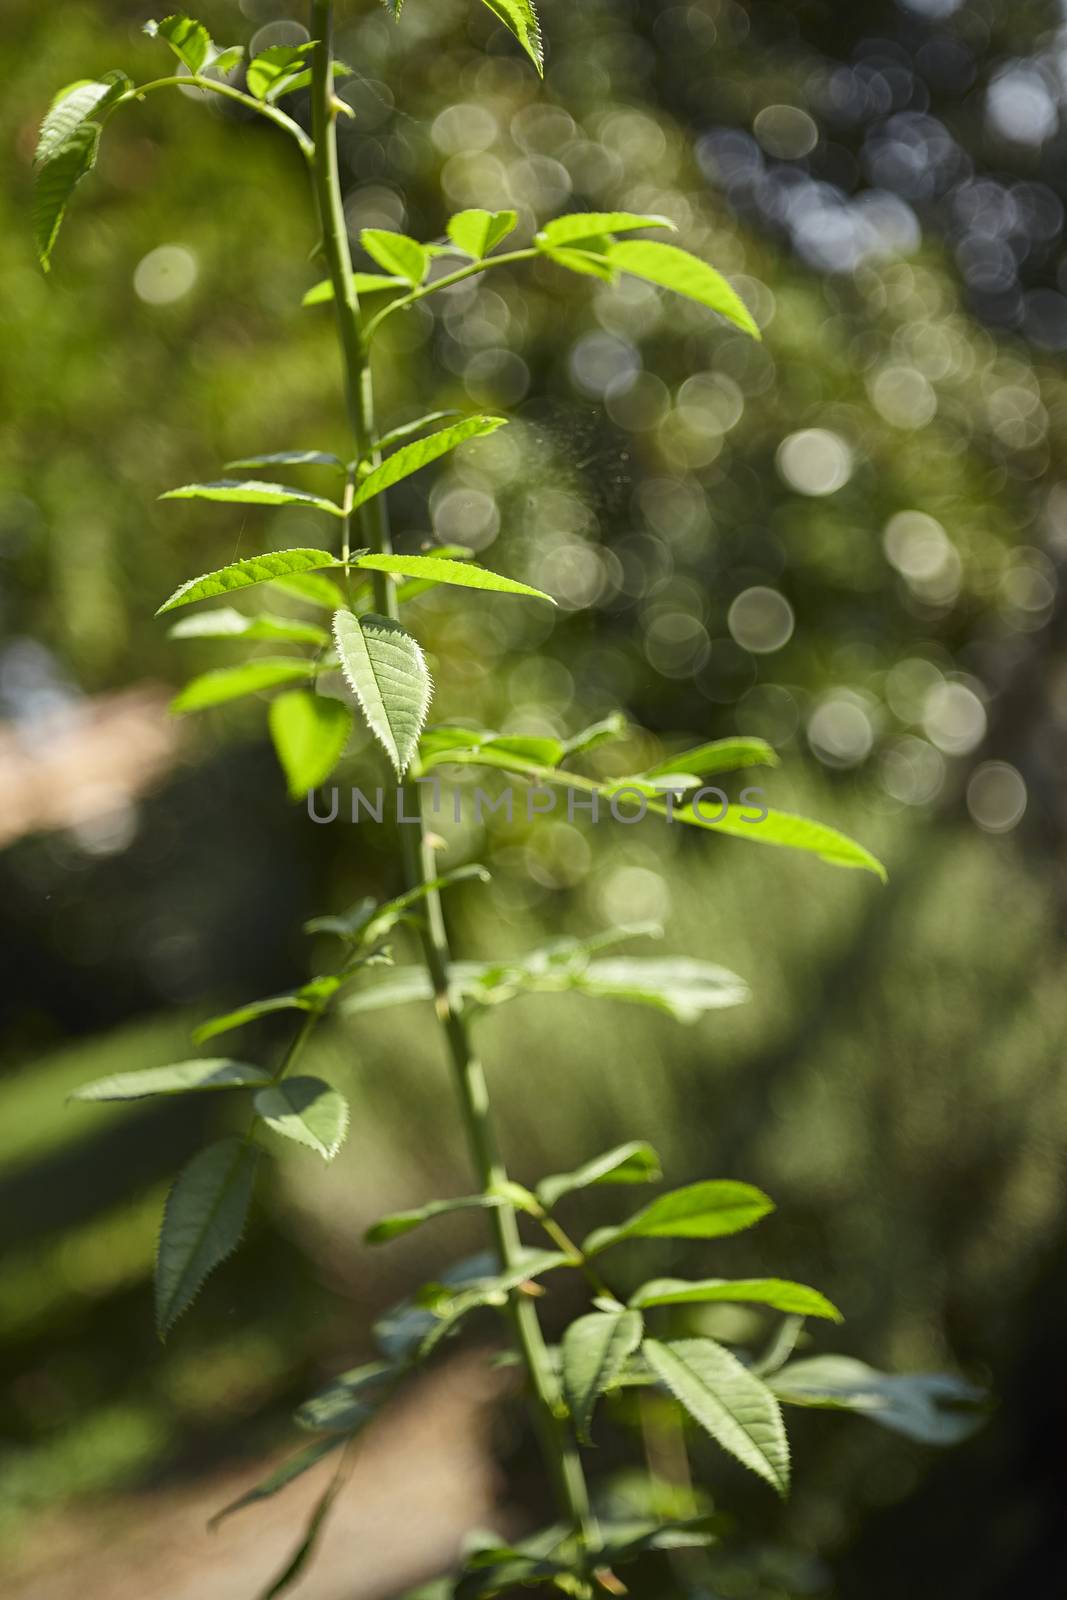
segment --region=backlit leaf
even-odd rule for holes
[[[421,578],[467,588],[529,596],[546,600],[554,604],[552,597],[533,587],[504,577],[478,565],[439,558],[434,556],[407,556],[390,554],[361,556],[355,559],[354,566],[364,569],[394,573],[413,578]]]
[[[813,854],[829,864],[870,871],[884,882],[887,877],[885,868],[866,848],[836,829],[797,815],[768,809],[761,818],[757,807],[730,805],[722,819],[712,820],[691,805],[674,807],[673,816],[675,821],[759,843],[785,847]]]
[[[344,461],[332,453],[307,450],[288,450],[250,457],[226,463],[226,471],[242,470],[264,466],[289,465],[318,466],[329,467],[342,473],[346,470]]]
[[[371,731],[384,748],[399,777],[404,774],[415,755],[432,696],[432,681],[419,643],[396,622],[367,613],[358,619],[350,612],[341,608],[334,615],[334,632],[342,673],[357,699]]]
[[[444,410],[427,413],[409,422],[401,424],[391,429],[377,440],[377,449],[384,450],[398,444],[440,421],[446,421],[461,414],[455,410]]]
[[[206,709],[281,685],[307,679],[314,671],[314,663],[294,657],[263,657],[236,666],[214,669],[195,678],[171,701],[169,710],[174,714],[183,714]]]
[[[82,125],[89,120],[98,121],[109,106],[133,86],[124,72],[115,71],[98,80],[81,81],[68,86],[56,95],[41,125],[34,157],[36,163],[48,162],[54,158]]]
[[[349,1114],[347,1101],[341,1093],[322,1080],[311,1076],[294,1076],[259,1090],[254,1099],[255,1111],[275,1133],[313,1149],[327,1161],[332,1160],[342,1145],[348,1126]]]
[[[421,1207],[390,1215],[382,1219],[367,1230],[363,1238],[367,1244],[381,1244],[412,1231],[427,1221],[440,1216],[463,1210],[492,1208],[511,1203],[503,1194],[486,1193],[430,1202]]]
[[[706,1012],[745,1003],[751,996],[748,986],[740,977],[726,969],[711,963],[688,957],[614,957],[590,962],[575,983],[581,991],[598,997],[652,1005],[683,1023],[692,1023]]]
[[[227,503],[252,504],[272,506],[297,505],[322,511],[338,517],[345,516],[342,507],[333,500],[284,485],[252,480],[245,481],[225,479],[212,482],[183,485],[159,495],[160,500],[178,500],[197,499]]]
[[[242,45],[234,45],[221,50],[209,63],[213,75],[218,74],[228,75],[234,71],[244,59],[246,48]]]
[[[701,260],[676,246],[656,241],[627,241],[612,244],[607,256],[614,267],[703,304],[718,313],[755,338],[761,338],[758,326],[743,301],[722,275]]]
[[[658,1181],[662,1175],[658,1156],[650,1145],[641,1141],[633,1141],[618,1146],[593,1159],[573,1171],[544,1178],[537,1186],[537,1197],[546,1208],[551,1209],[565,1194],[598,1184],[628,1184]]]
[[[39,260],[45,271],[49,270],[50,258],[67,206],[76,186],[95,165],[101,129],[94,123],[86,121],[76,127],[55,156],[37,168],[34,181],[33,214],[34,233]]]
[[[81,1101],[126,1101],[155,1096],[218,1090],[261,1085],[269,1081],[269,1074],[260,1067],[226,1058],[205,1058],[110,1075],[81,1086],[69,1097]]]
[[[306,643],[323,649],[331,639],[326,630],[314,624],[269,614],[250,615],[227,607],[207,609],[182,618],[168,629],[168,637],[174,639],[207,638],[242,638],[248,641],[260,641]]]
[[[627,1238],[709,1238],[730,1235],[751,1227],[774,1209],[773,1202],[760,1190],[745,1183],[729,1180],[713,1180],[693,1184],[658,1197],[621,1225],[598,1229],[585,1240],[583,1247],[585,1254],[595,1254]]]
[[[271,702],[268,719],[273,744],[286,777],[290,798],[299,800],[326,780],[340,759],[352,730],[353,718],[349,708],[340,702],[305,690],[293,690],[277,697]]]
[[[746,737],[717,740],[680,753],[649,768],[641,775],[646,778],[679,773],[702,777],[721,772],[737,770],[756,765],[777,766],[780,760],[773,748],[762,739]]]
[[[834,1305],[816,1290],[789,1280],[773,1279],[711,1279],[692,1281],[677,1279],[657,1279],[645,1284],[631,1296],[629,1304],[636,1307],[717,1302],[763,1304],[787,1314],[821,1317],[839,1323],[843,1318]]]
[[[166,1201],[156,1263],[156,1322],[163,1338],[196,1296],[207,1276],[235,1250],[243,1233],[260,1153],[255,1146],[240,1138],[230,1137],[211,1145],[196,1155],[181,1172]]]
[[[477,414],[427,437],[404,446],[371,471],[358,485],[352,503],[354,509],[399,481],[409,476],[473,438],[487,436],[506,423],[507,418]]]
[[[360,238],[362,246],[375,262],[389,274],[398,276],[412,287],[418,287],[425,277],[429,263],[429,256],[424,246],[402,233],[382,229],[366,228],[361,231]]]
[[[312,47],[312,40],[296,45],[274,45],[253,56],[248,65],[246,79],[247,91],[260,100],[272,100],[303,71],[307,54]]]
[[[203,24],[182,12],[176,12],[158,22],[150,21],[145,24],[143,30],[146,34],[163,39],[193,75],[197,74],[211,55],[213,46],[209,33]]]
[[[662,228],[674,231],[676,225],[668,218],[661,215],[640,215],[624,212],[598,212],[594,213],[570,213],[547,222],[538,236],[538,243],[542,240],[553,246],[566,245],[591,238],[644,228]]]
[[[557,246],[547,243],[539,246],[542,254],[564,268],[580,275],[592,276],[610,284],[617,280],[617,272],[606,253],[608,241],[604,241],[602,248],[588,249],[571,246]]]
[[[494,212],[473,208],[459,212],[450,218],[447,225],[448,238],[463,252],[474,259],[482,259],[516,227],[517,215],[513,210]]]
[[[240,560],[223,568],[190,580],[180,586],[157,611],[156,616],[192,602],[234,592],[252,585],[283,579],[289,576],[340,565],[336,557],[326,551],[308,548],[268,553]]]
[[[482,0],[493,13],[514,35],[538,70],[539,74],[543,74],[543,46],[539,19],[533,0]]]
[[[627,728],[626,718],[617,710],[564,741],[564,756],[580,754],[625,735]]]
[[[315,980],[297,989],[246,1003],[232,1011],[209,1019],[193,1031],[193,1042],[200,1044],[223,1033],[277,1012],[289,1010],[308,1012],[317,1011],[336,989],[341,979],[332,978]]]
[[[292,572],[284,576],[271,580],[272,586],[280,593],[332,612],[342,604],[343,598],[341,591],[330,579],[313,571]],[[339,565],[331,557],[331,564]]]
[[[710,1339],[692,1339],[663,1343],[647,1339],[642,1348],[647,1363],[687,1412],[726,1450],[784,1496],[788,1492],[790,1471],[789,1450],[779,1405],[769,1388],[721,1345]]]
[[[641,1343],[643,1328],[640,1313],[635,1310],[621,1310],[616,1312],[595,1312],[579,1318],[568,1326],[562,1340],[562,1381],[564,1396],[571,1414],[578,1439],[587,1443],[596,1400],[617,1381],[631,1355]]]
[[[388,289],[409,287],[408,279],[400,276],[369,273],[353,273],[352,280],[357,296],[378,292]],[[304,294],[301,305],[307,307],[330,302],[334,297],[334,286],[329,278],[317,283]]]

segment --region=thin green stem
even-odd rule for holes
[[[382,322],[395,312],[405,310],[430,295],[494,267],[516,263],[536,258],[538,251],[532,248],[524,248],[473,262],[415,290],[389,303],[368,321],[365,336],[368,343]]]
[[[336,108],[332,90],[333,0],[311,0],[313,38],[319,40],[312,57],[313,176],[325,259],[332,284],[355,457],[376,463],[373,385],[367,340],[354,283],[337,163]],[[507,1174],[496,1143],[485,1076],[459,1009],[454,1005],[449,980],[451,956],[439,890],[425,887],[438,877],[432,846],[421,819],[421,786],[408,783],[405,792],[405,815],[418,818],[418,825],[401,825],[407,889],[426,889],[422,951],[434,988],[437,1014],[447,1044],[472,1161],[483,1191],[507,1181]],[[517,1292],[508,1301],[516,1339],[526,1369],[544,1456],[551,1475],[561,1512],[589,1552],[599,1548],[599,1536],[591,1512],[583,1471],[567,1420],[560,1413],[557,1386],[533,1301]],[[520,1262],[522,1247],[514,1208],[506,1204],[490,1210],[490,1226],[503,1269]],[[358,507],[361,539],[378,554],[391,548],[384,493]],[[375,574],[375,602],[382,615],[397,617],[396,593],[386,574]]]
[[[136,87],[116,102],[116,106],[126,101],[140,98],[159,89],[171,87],[192,87],[219,95],[235,102],[273,122],[295,139],[309,163],[315,154],[313,142],[296,122],[274,106],[251,96],[219,80],[196,75],[183,74],[167,76]]]
[[[437,1016],[443,1029],[459,1093],[460,1107],[473,1164],[483,1191],[497,1189],[509,1179],[497,1145],[484,1070],[472,1043],[467,1023],[454,1000],[449,979],[451,956],[440,893],[432,890],[426,896],[426,914],[421,933],[424,958],[433,983]],[[534,1302],[516,1290],[509,1299],[510,1315],[531,1388],[542,1450],[553,1477],[560,1507],[590,1552],[599,1548],[599,1534],[591,1510],[581,1463],[566,1419],[559,1414],[557,1389]],[[432,881],[437,874],[431,843],[421,825],[404,831],[406,880],[412,884]],[[522,1247],[514,1207],[505,1205],[490,1209],[488,1217],[498,1255],[505,1270],[517,1263]],[[414,783],[411,804],[418,807],[421,800],[422,788]]]

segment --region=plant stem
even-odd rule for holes
[[[473,262],[416,289],[390,302],[371,319],[367,326],[366,335],[368,342],[381,323],[397,311],[403,311],[430,295],[495,267],[535,259],[539,253],[534,248],[524,248]]]
[[[332,70],[333,0],[311,0],[313,38],[318,40],[312,59],[313,175],[325,257],[333,291],[355,456],[376,463],[373,387],[366,336],[354,284],[338,168]],[[508,1178],[493,1130],[485,1073],[472,1045],[466,1020],[454,1004],[449,981],[451,956],[439,890],[426,892],[423,954],[435,992],[435,1007],[449,1053],[472,1162],[483,1190],[497,1187]],[[558,1413],[557,1387],[535,1307],[530,1298],[516,1290],[508,1301],[515,1337],[525,1366],[542,1448],[561,1512],[588,1551],[597,1550],[600,1538],[592,1515],[582,1466],[566,1419]],[[431,841],[422,822],[420,785],[408,784],[405,795],[405,816],[418,816],[418,824],[400,826],[407,888],[420,888],[438,877]],[[488,1212],[494,1241],[504,1271],[520,1262],[522,1248],[514,1207],[504,1204]],[[391,547],[384,495],[375,496],[358,509],[361,539],[376,553],[388,553]],[[374,573],[375,603],[382,615],[397,616],[396,590],[385,573]]]
[[[192,87],[224,97],[273,122],[295,139],[308,162],[313,159],[313,144],[299,124],[273,105],[255,98],[219,80],[197,75],[182,74],[168,76],[133,88],[114,105],[140,98],[159,89],[171,87]]]

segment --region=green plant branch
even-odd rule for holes
[[[196,75],[169,75],[136,87],[115,101],[115,107],[163,88],[176,87],[191,87],[211,92],[235,102],[273,122],[295,139],[306,159],[311,163],[314,155],[314,144],[298,123],[277,108],[218,80]]]
[[[368,321],[365,336],[368,342],[372,339],[379,326],[394,312],[405,310],[432,294],[494,267],[535,259],[539,253],[535,248],[523,248],[473,262],[390,302]]]
[[[337,163],[336,112],[332,86],[333,0],[312,0],[313,35],[318,41],[312,57],[313,175],[325,258],[333,290],[355,457],[376,463],[373,384],[367,342],[354,283]],[[449,978],[451,956],[439,890],[426,890],[422,949],[435,994],[436,1011],[448,1048],[472,1162],[484,1192],[508,1181],[496,1142],[484,1072],[472,1046],[466,1022],[452,999]],[[581,1464],[566,1418],[560,1414],[557,1388],[534,1303],[516,1290],[509,1297],[510,1316],[529,1381],[541,1444],[562,1512],[588,1551],[598,1549],[599,1540]],[[419,785],[405,785],[406,815],[419,815],[419,825],[401,827],[407,889],[423,889],[439,876],[421,816]],[[503,1270],[521,1261],[521,1242],[514,1207],[504,1205],[490,1209],[490,1226]],[[376,495],[357,510],[362,538],[377,553],[388,553],[390,545],[385,495]],[[375,602],[382,615],[397,618],[396,592],[386,573],[374,574]]]

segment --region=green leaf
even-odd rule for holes
[[[261,101],[272,101],[288,87],[296,86],[292,82],[304,69],[307,53],[312,47],[314,41],[306,41],[296,46],[278,45],[272,46],[253,56],[248,65],[246,79],[247,91]]]
[[[488,435],[507,422],[505,418],[491,415],[475,415],[398,450],[370,472],[357,486],[352,505],[353,509],[471,439]]]
[[[546,1209],[550,1209],[568,1193],[601,1184],[628,1184],[658,1181],[662,1175],[658,1154],[648,1143],[632,1141],[613,1148],[572,1171],[547,1177],[537,1185],[537,1197]]]
[[[331,453],[308,450],[288,450],[250,457],[226,463],[226,471],[242,470],[264,466],[292,465],[329,467],[343,474],[346,470],[345,463],[337,456]]]
[[[866,848],[834,828],[791,813],[769,810],[762,819],[752,820],[752,807],[731,805],[722,819],[713,821],[697,813],[691,805],[674,807],[673,816],[675,821],[755,842],[800,850],[815,855],[828,864],[871,871],[885,883],[887,876],[885,868]]]
[[[296,91],[310,86],[313,80],[312,68],[308,67],[291,76],[284,77],[280,83],[269,90],[265,98],[270,102],[275,102]],[[335,79],[352,76],[354,69],[339,60],[334,60],[331,65],[333,78]],[[346,114],[351,116],[355,114],[349,109]]]
[[[185,616],[169,628],[167,637],[173,639],[208,638],[240,638],[250,641],[290,642],[311,644],[321,649],[330,643],[330,636],[326,630],[314,624],[300,622],[290,618],[263,613],[251,615],[226,607],[219,607]]]
[[[306,1430],[348,1434],[365,1423],[372,1416],[384,1390],[398,1375],[396,1366],[387,1360],[364,1364],[339,1375],[294,1411],[294,1422]]]
[[[381,1244],[414,1230],[425,1222],[439,1216],[463,1210],[495,1208],[512,1202],[502,1194],[485,1193],[431,1202],[421,1207],[390,1215],[382,1219],[367,1230],[363,1239],[368,1244]]]
[[[539,246],[542,255],[567,269],[580,275],[592,276],[610,284],[617,281],[617,272],[606,253],[610,241],[605,240],[601,248],[592,249],[546,244]]]
[[[543,45],[539,19],[533,0],[482,0],[489,10],[508,28],[521,45],[539,72],[543,76]]]
[[[579,1318],[568,1326],[562,1340],[562,1382],[564,1395],[580,1442],[590,1443],[590,1426],[597,1399],[618,1380],[631,1354],[640,1346],[643,1332],[642,1318],[637,1310],[621,1310],[612,1313],[596,1312]]]
[[[240,1138],[230,1137],[211,1145],[196,1155],[181,1172],[166,1201],[157,1257],[155,1279],[157,1328],[162,1339],[194,1299],[208,1275],[235,1250],[243,1233],[260,1153],[255,1146]]]
[[[278,1577],[263,1591],[257,1600],[277,1600],[302,1574],[315,1549],[332,1506],[344,1483],[342,1472],[343,1460],[333,1478],[314,1508],[306,1526],[302,1541]]]
[[[118,99],[132,88],[132,82],[124,72],[114,71],[97,80],[82,80],[67,86],[56,95],[42,123],[34,156],[35,163],[46,163],[55,158],[83,124],[90,120],[99,123],[103,113]]]
[[[315,1150],[327,1161],[332,1160],[342,1145],[348,1128],[349,1110],[344,1096],[321,1079],[308,1076],[286,1078],[277,1084],[259,1089],[254,1100],[255,1111],[275,1133]]]
[[[577,979],[575,986],[585,993],[598,997],[650,1005],[685,1023],[695,1022],[707,1011],[745,1003],[751,996],[749,988],[742,979],[727,969],[708,962],[686,957],[614,957],[590,962]]]
[[[398,276],[413,288],[418,287],[425,277],[429,264],[429,256],[424,246],[402,233],[386,230],[367,228],[361,231],[360,238],[362,246],[375,262],[389,274]]]
[[[149,21],[144,24],[143,33],[163,39],[192,75],[197,75],[212,53],[213,47],[211,37],[203,24],[184,13],[178,11],[159,22]]]
[[[461,414],[456,409],[429,412],[409,422],[394,427],[376,441],[376,449],[385,450],[440,421],[446,421]]]
[[[301,1451],[288,1458],[258,1483],[213,1515],[207,1526],[213,1530],[227,1517],[249,1506],[277,1494],[331,1453],[345,1444],[347,1436],[343,1434],[313,1441]]]
[[[291,573],[283,577],[271,580],[271,585],[279,592],[288,596],[332,612],[344,602],[340,588],[329,579],[313,571]],[[331,565],[341,564],[331,558]]]
[[[574,1268],[578,1265],[573,1258],[558,1252],[524,1250],[517,1261],[504,1273],[474,1278],[461,1287],[448,1282],[424,1286],[407,1314],[408,1327],[405,1334],[409,1352],[417,1360],[425,1360],[446,1337],[455,1332],[463,1320],[474,1311],[487,1307],[504,1308],[513,1289],[561,1266]]]
[[[229,75],[244,61],[245,49],[244,45],[234,45],[224,49],[214,56],[209,64],[214,73]]]
[[[76,186],[95,166],[101,129],[93,122],[82,122],[71,134],[55,156],[38,167],[34,181],[33,219],[35,239],[40,263],[45,272],[49,270],[51,254],[68,204]]]
[[[465,563],[432,556],[370,555],[357,557],[352,565],[363,569],[381,571],[474,589],[522,595],[543,599],[555,604],[552,597],[537,589],[510,579],[472,563]]]
[[[275,506],[298,505],[326,512],[337,517],[345,516],[343,508],[333,500],[284,485],[252,480],[246,481],[224,479],[218,481],[185,485],[163,493],[158,498],[162,500],[200,499],[218,502]]]
[[[614,267],[703,304],[723,316],[756,339],[761,338],[758,326],[742,300],[722,275],[696,257],[675,246],[656,241],[614,242],[608,250],[608,259]]]
[[[474,208],[461,211],[450,218],[447,225],[448,237],[456,247],[471,258],[480,260],[489,254],[491,250],[514,230],[517,222],[517,213],[512,210],[492,212]]]
[[[230,1059],[220,1058],[192,1060],[154,1068],[142,1069],[110,1075],[81,1086],[69,1097],[80,1101],[127,1101],[159,1095],[168,1095],[262,1085],[270,1081],[270,1075],[260,1067]]]
[[[391,900],[373,908],[361,927],[360,936],[363,942],[370,943],[382,938],[406,915],[410,908],[429,895],[462,881],[476,880],[483,883],[490,881],[491,875],[485,867],[476,863],[471,863],[456,868],[434,879],[425,881]]]
[[[554,247],[627,231],[646,228],[664,228],[675,232],[675,224],[667,217],[660,215],[639,215],[626,212],[598,212],[594,213],[570,213],[549,221],[537,236],[538,246],[541,242]]]
[[[606,742],[623,737],[627,730],[626,719],[621,712],[616,711],[586,728],[564,742],[564,757],[587,752]]]
[[[379,292],[388,289],[409,287],[408,279],[400,276],[365,273],[354,273],[352,277],[353,285],[357,296]],[[334,297],[334,287],[331,280],[326,279],[317,283],[304,294],[301,304],[305,307],[314,306],[332,301]]]
[[[719,1180],[696,1183],[660,1196],[621,1225],[598,1229],[585,1240],[582,1249],[587,1254],[595,1254],[624,1239],[637,1237],[708,1238],[730,1235],[751,1227],[774,1209],[773,1202],[760,1190],[742,1182]]]
[[[335,768],[350,737],[353,721],[352,713],[344,704],[306,690],[294,690],[277,697],[271,702],[268,719],[272,741],[286,777],[290,798],[299,801],[311,790],[322,784]]]
[[[639,775],[645,778],[674,774],[691,774],[702,777],[721,772],[737,770],[756,765],[779,766],[779,759],[773,748],[762,739],[746,737],[717,740],[680,753],[659,763]]]
[[[397,968],[385,981],[355,992],[346,997],[341,1008],[346,1015],[353,1015],[419,1000],[429,1000],[433,998],[433,985],[425,969],[419,966]],[[454,967],[451,975],[455,979]]]
[[[201,1044],[212,1038],[270,1014],[287,1010],[309,1012],[321,1009],[320,1002],[336,989],[341,979],[323,980],[315,980],[299,989],[249,1002],[229,1012],[209,1019],[195,1029],[192,1036],[195,1043]]]
[[[646,1283],[630,1297],[630,1306],[643,1308],[655,1306],[715,1302],[764,1304],[782,1312],[802,1316],[815,1316],[837,1322],[844,1320],[837,1308],[817,1290],[792,1281],[771,1278],[734,1280],[712,1279],[693,1281],[677,1279],[658,1279]]]
[[[315,670],[313,662],[293,657],[263,657],[236,666],[214,669],[195,678],[171,701],[169,709],[174,714],[183,714],[206,709],[275,687],[308,678]]]
[[[983,1390],[950,1375],[929,1373],[886,1375],[851,1357],[830,1355],[793,1362],[777,1371],[768,1381],[775,1394],[785,1403],[812,1407],[848,1410],[864,1416],[886,1428],[926,1444],[948,1446],[964,1440],[983,1424],[988,1397]]]
[[[419,643],[396,622],[368,613],[358,619],[348,610],[340,609],[334,615],[334,634],[343,675],[356,697],[371,730],[385,750],[399,777],[403,776],[415,755],[432,696],[432,681]]]
[[[718,1343],[706,1338],[663,1343],[646,1339],[642,1352],[654,1372],[687,1412],[728,1452],[785,1496],[789,1486],[789,1450],[780,1408],[770,1389]]]
[[[226,567],[186,581],[156,611],[157,616],[180,606],[230,593],[255,584],[275,581],[319,569],[340,566],[338,559],[327,551],[307,548],[268,553],[240,560]]]

